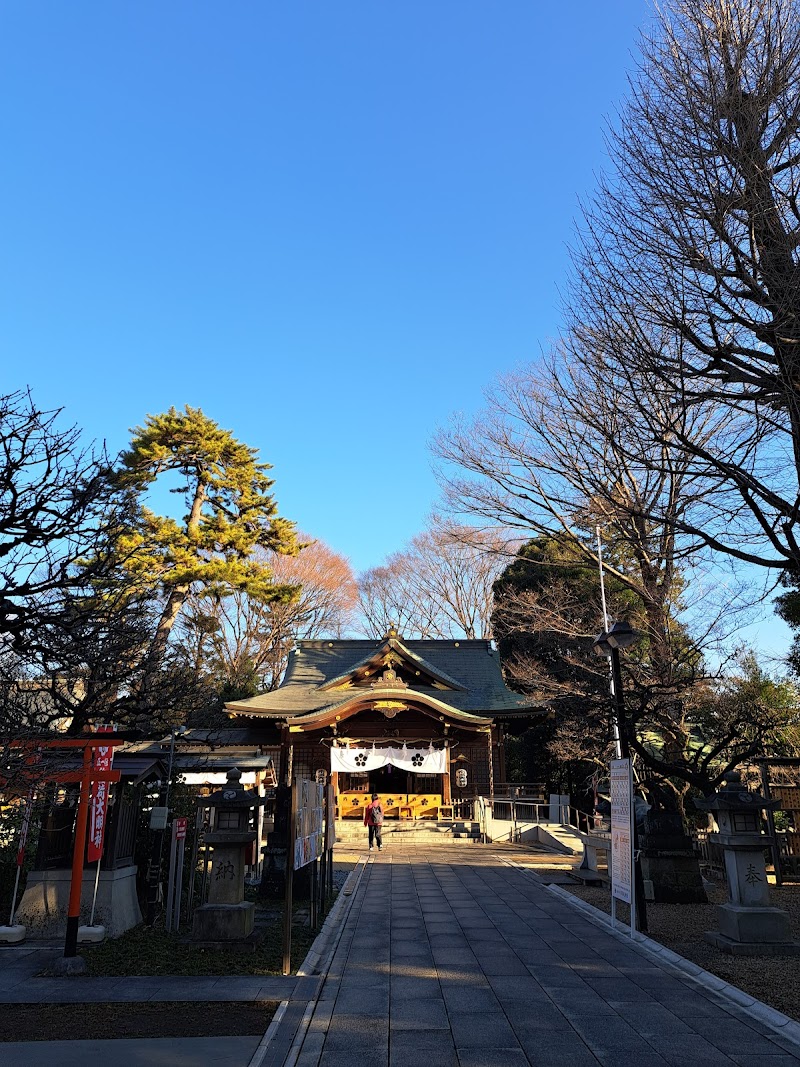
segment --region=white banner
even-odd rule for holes
[[[625,903],[631,904],[633,870],[632,865],[632,785],[631,763],[629,759],[611,760],[610,771],[611,795],[611,865],[612,895]]]
[[[412,772],[428,774],[447,774],[447,749],[421,748],[410,748],[404,745],[400,747],[354,747],[350,748],[331,746],[331,771],[355,773],[360,772],[368,772],[390,764],[400,769]]]

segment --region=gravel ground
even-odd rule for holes
[[[706,905],[648,904],[647,912],[650,937],[716,975],[791,1017],[800,1020],[800,956],[770,956],[734,957],[719,951],[704,940],[704,931],[717,929],[714,905],[726,902],[727,893],[724,888],[716,887],[708,891],[710,903]],[[771,903],[789,912],[794,940],[800,941],[800,883],[770,887]],[[610,914],[610,891],[606,888],[576,885],[563,887],[599,909]],[[627,905],[618,904],[618,917],[623,921],[629,920]]]

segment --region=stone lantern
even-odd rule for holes
[[[739,955],[774,954],[793,954],[800,951],[800,946],[792,942],[788,912],[770,905],[764,852],[772,840],[761,832],[761,810],[773,810],[781,805],[779,800],[771,801],[744,788],[739,772],[730,772],[722,789],[712,798],[694,801],[698,808],[712,813],[719,830],[708,838],[723,847],[730,901],[717,907],[719,931],[707,931],[704,938],[722,950]]]
[[[212,809],[212,828],[205,836],[205,842],[213,847],[209,876],[209,891],[208,902],[197,908],[194,914],[192,939],[207,945],[222,945],[244,941],[253,933],[255,904],[244,900],[244,873],[247,849],[256,838],[256,832],[250,829],[250,813],[265,802],[254,793],[240,786],[241,773],[236,767],[227,772],[227,784],[204,801],[204,805]]]

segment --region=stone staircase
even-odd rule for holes
[[[481,841],[479,824],[470,820],[396,820],[386,819],[383,825],[382,837],[385,847],[419,847],[430,846],[437,847],[452,844],[467,844]],[[336,836],[338,844],[367,848],[367,830],[359,819],[346,819],[336,821]]]

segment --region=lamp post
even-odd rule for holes
[[[628,622],[614,622],[611,627],[594,638],[593,647],[596,653],[607,657],[611,664],[614,736],[617,759],[630,759],[630,749],[625,728],[625,711],[620,657],[620,649],[628,648],[636,642],[638,635]],[[633,826],[634,873],[636,887],[636,929],[645,934],[648,929],[646,904],[638,843],[638,830],[634,811]]]

